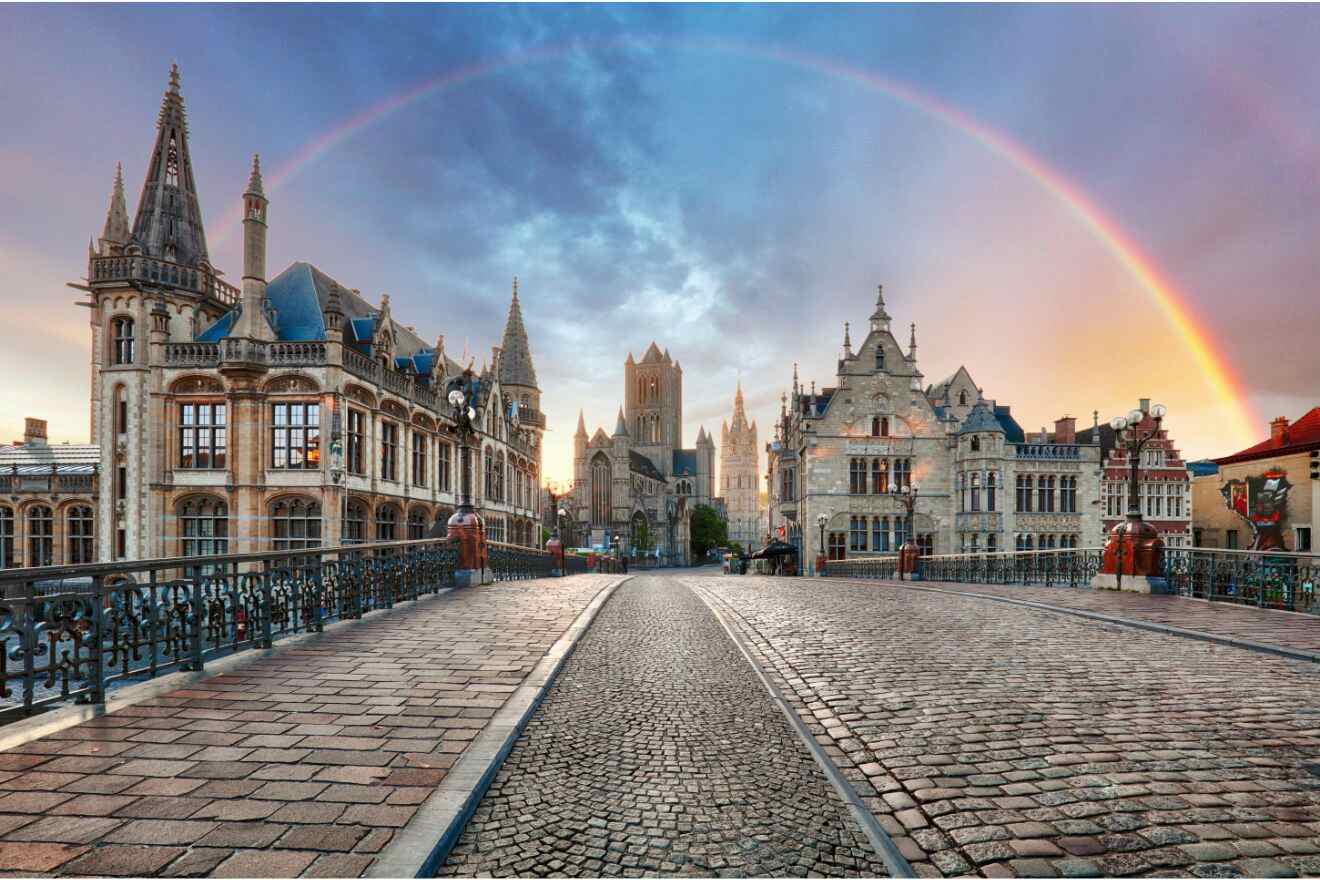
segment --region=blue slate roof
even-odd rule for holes
[[[353,319],[349,321],[349,325],[353,341],[364,343],[369,343],[373,340],[375,325],[375,317],[363,317]]]
[[[313,268],[310,264],[299,262],[292,265],[267,284],[266,297],[274,311],[274,328],[277,339],[284,341],[320,341],[326,339],[322,311],[322,304]],[[227,335],[240,309],[233,309],[198,336],[198,341],[215,342]]]
[[[629,450],[629,456],[630,470],[634,472],[640,473],[654,480],[663,482],[665,477],[658,471],[651,460],[646,456],[634,450]]]
[[[218,342],[228,334],[239,313],[239,309],[233,309],[223,315],[209,327],[197,336],[197,341],[204,342]]]
[[[675,449],[673,453],[673,462],[672,473],[677,476],[695,476],[698,471],[696,450]]]
[[[970,410],[959,429],[960,434],[991,432],[1007,433],[997,416],[989,407],[983,404],[978,404]]]
[[[1020,443],[1025,442],[1025,433],[1021,427],[1010,414],[1010,406],[994,406],[994,417],[1004,431],[1008,443]]]
[[[1205,476],[1219,473],[1219,465],[1211,460],[1200,460],[1187,463],[1186,468],[1195,476]]]

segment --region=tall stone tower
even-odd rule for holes
[[[746,546],[760,546],[767,528],[761,520],[759,500],[759,450],[757,442],[757,428],[754,422],[749,424],[746,417],[743,394],[740,381],[735,394],[732,423],[723,423],[720,447],[720,493],[725,499],[730,539]]]
[[[625,364],[625,394],[624,415],[634,449],[650,458],[660,472],[667,477],[673,474],[673,450],[682,448],[682,369],[679,363],[671,359],[668,352],[662,353],[653,341],[639,363],[630,354]]]
[[[499,380],[504,391],[520,404],[522,409],[540,413],[540,393],[518,295],[518,280],[515,276],[512,287],[512,295],[502,340],[499,362]]]

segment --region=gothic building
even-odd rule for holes
[[[834,386],[802,388],[795,365],[791,396],[785,393],[769,454],[770,524],[773,536],[796,544],[804,568],[810,568],[819,552],[833,559],[892,553],[910,538],[925,554],[1097,546],[1102,538],[1099,504],[1100,444],[1079,441],[1070,418],[1058,420],[1055,432],[1028,436],[1013,418],[1010,409],[985,396],[964,366],[942,382],[923,387],[913,324],[906,353],[892,333],[881,288],[866,337],[854,351],[847,323]],[[903,493],[917,495],[910,515]]]
[[[243,196],[243,261],[240,287],[229,284],[209,259],[177,67],[171,70],[134,220],[129,224],[122,175],[117,172],[103,231],[89,251],[86,291],[92,341],[91,432],[107,482],[96,506],[95,537],[100,560],[205,555],[420,537],[453,512],[469,476],[472,495],[493,540],[536,545],[544,415],[515,282],[503,339],[480,372],[476,407],[480,432],[474,447],[460,448],[445,395],[446,382],[466,367],[447,356],[442,335],[432,344],[394,317],[385,294],[375,304],[310,263],[297,261],[270,278],[266,264],[269,206],[256,157]]]
[[[658,553],[663,558],[681,562],[687,560],[690,515],[697,504],[712,504],[714,492],[715,443],[701,427],[693,449],[682,448],[682,366],[653,342],[639,362],[629,352],[624,369],[624,400],[612,435],[599,428],[589,436],[581,413],[574,439],[574,482],[568,504],[578,525],[577,533],[590,536],[592,546],[608,548],[616,537],[637,555]]]
[[[756,422],[748,423],[745,411],[743,394],[740,381],[736,390],[731,425],[728,421],[722,425],[720,451],[720,496],[724,498],[730,542],[738,542],[748,551],[764,545],[767,526],[760,504],[760,488],[759,451]]]

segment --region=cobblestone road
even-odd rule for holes
[[[970,597],[820,579],[711,576],[686,580],[735,617],[762,663],[921,874],[1008,876],[1191,875],[1207,877],[1320,875],[1320,665]]]
[[[408,603],[332,630],[223,674],[0,753],[0,873],[242,877],[359,876],[411,817],[506,699],[599,591],[619,578],[600,574],[495,584]]]
[[[712,613],[676,576],[639,576],[620,587],[602,610],[510,754],[443,870],[443,874],[630,876],[660,873],[732,876],[878,875],[886,870],[822,772]]]

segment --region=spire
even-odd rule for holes
[[[201,212],[188,145],[188,133],[177,65],[172,65],[168,87],[164,94],[158,118],[155,144],[147,164],[148,169],[132,229],[132,243],[151,256],[193,266],[209,263]]]
[[[849,322],[845,322],[844,329],[843,354],[845,358],[852,356],[850,337],[850,331]]]
[[[874,331],[888,331],[889,327],[890,317],[885,308],[883,293],[883,284],[877,285],[877,294],[876,307],[870,319],[871,329]]]
[[[579,410],[579,418],[576,432],[575,433],[575,437],[587,437],[588,435],[585,427],[584,414],[582,409]]]
[[[227,334],[232,337],[271,341],[276,338],[268,312],[266,268],[267,201],[261,191],[261,182],[258,157],[254,154],[252,169],[247,187],[243,196],[244,207],[243,226],[243,268],[240,313]],[[337,299],[333,304],[328,304],[338,309]]]
[[[251,195],[264,196],[260,166],[259,161],[259,155],[254,153],[251,171],[246,194]]]
[[[514,276],[512,286],[512,295],[502,342],[502,354],[499,367],[499,377],[502,385],[539,388],[521,311],[518,293],[518,278]]]
[[[915,362],[917,344],[915,334],[915,323],[913,322],[910,326],[910,338],[909,351],[907,357],[909,361]]]
[[[101,238],[102,251],[107,251],[110,246],[124,247],[128,242],[131,234],[127,215],[122,172],[122,163],[117,163],[111,198]]]
[[[744,400],[740,379],[739,379],[736,390],[734,404],[734,409],[732,423],[732,429],[736,432],[744,431],[748,429],[748,424],[745,411]]]
[[[626,423],[622,407],[619,407],[616,425],[613,436],[616,437],[629,437],[628,432],[626,427]]]
[[[793,392],[796,397],[800,392],[800,387],[798,369],[798,363],[794,361],[793,368]]]

